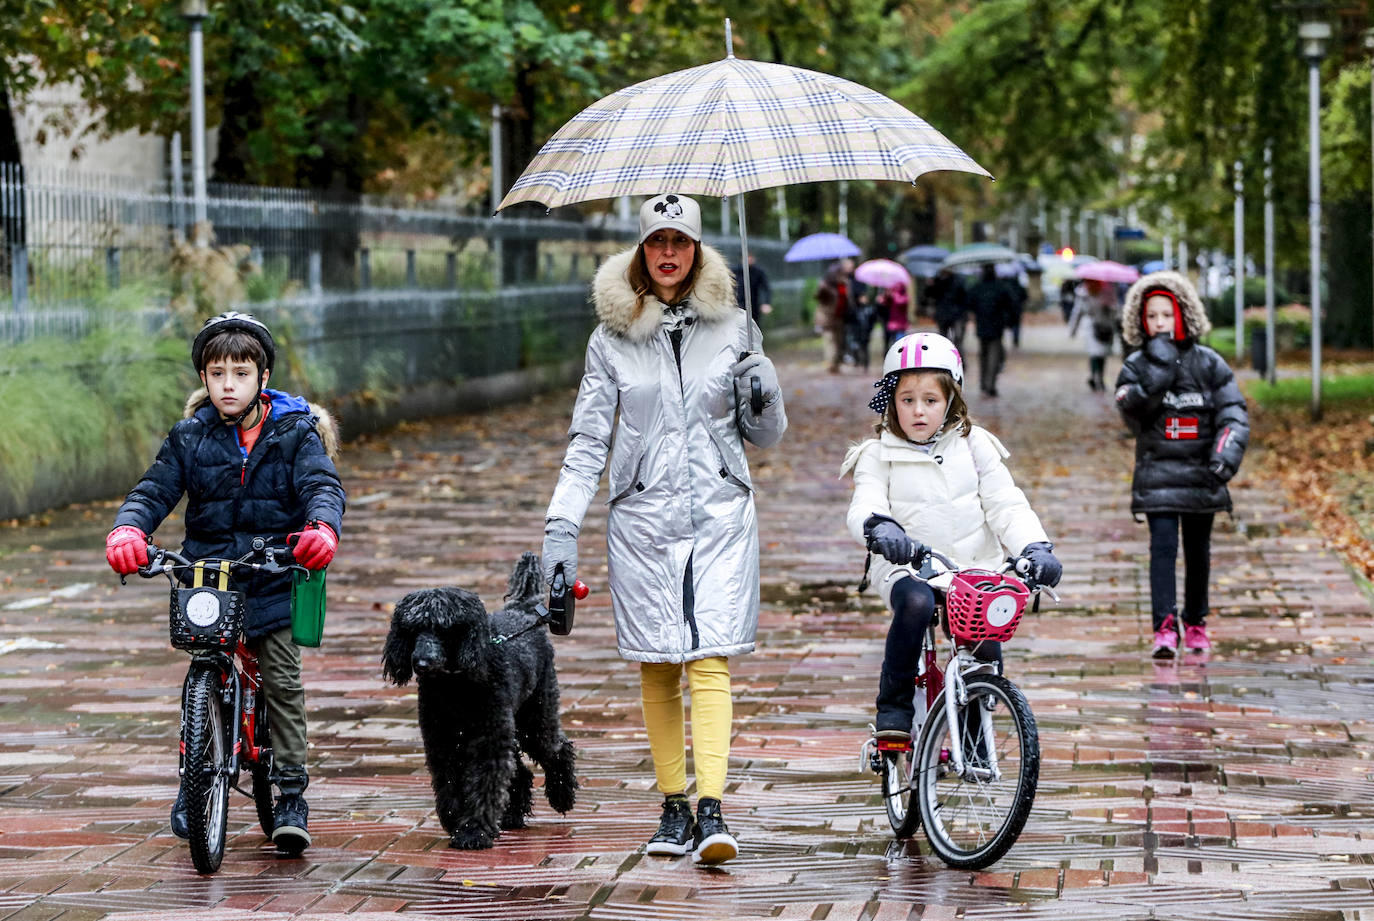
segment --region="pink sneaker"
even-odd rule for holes
[[[1187,650],[1193,652],[1210,652],[1211,644],[1204,624],[1184,624],[1184,645]]]
[[[1176,657],[1179,639],[1176,617],[1170,613],[1154,633],[1154,645],[1152,657],[1156,659],[1171,659]]]

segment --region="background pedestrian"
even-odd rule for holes
[[[949,339],[962,354],[964,345],[964,337],[968,312],[967,293],[961,278],[948,268],[941,268],[927,287],[927,294],[933,305],[933,315],[941,336]]]
[[[1120,323],[1115,286],[1105,282],[1089,279],[1081,282],[1076,291],[1073,310],[1069,319],[1069,335],[1082,338],[1089,361],[1089,375],[1087,382],[1091,390],[1098,392],[1105,391],[1104,377],[1106,358],[1112,353],[1112,346],[1118,334]]]
[[[906,283],[898,281],[880,297],[881,313],[884,319],[884,329],[885,333],[884,346],[886,352],[896,340],[906,334],[909,327],[911,299],[908,293]]]
[[[771,286],[766,271],[758,265],[755,254],[751,251],[748,256],[750,289],[750,306],[755,323],[761,322],[761,317],[770,314],[773,309],[771,302]],[[736,303],[741,307],[745,306],[745,302],[742,266],[737,263],[731,268],[735,281],[735,291]]]
[[[984,264],[981,269],[980,278],[968,291],[967,302],[974,317],[977,336],[979,340],[979,368],[981,393],[989,397],[997,397],[997,380],[1005,359],[1005,348],[1003,336],[1014,310],[1013,298],[1005,283],[996,276],[994,264]]]
[[[833,263],[822,278],[817,289],[817,302],[816,325],[822,334],[826,348],[828,371],[833,374],[839,373],[846,351],[846,330],[853,312],[857,307],[852,276],[854,265],[852,259],[845,258]]]

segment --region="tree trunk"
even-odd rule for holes
[[[535,124],[537,92],[533,82],[535,72],[531,66],[523,66],[517,72],[515,78],[516,94],[514,102],[502,107],[501,124],[502,164],[502,195],[508,190],[535,155]],[[508,238],[502,242],[500,280],[502,285],[532,284],[538,280],[538,241],[534,239]],[[541,216],[544,209],[533,204],[509,209],[502,213],[514,216]]]
[[[1322,338],[1326,346],[1369,349],[1374,341],[1374,309],[1371,295],[1374,291],[1371,273],[1374,269],[1374,256],[1371,252],[1371,214],[1369,200],[1361,198],[1344,200],[1329,204],[1330,251],[1327,258],[1326,273],[1329,297],[1323,299]]]
[[[0,266],[0,275],[8,280],[12,274],[13,246],[24,244],[26,237],[26,217],[22,192],[24,179],[22,156],[7,86],[4,80],[0,78],[0,164],[12,164],[10,177],[17,185],[0,205]]]

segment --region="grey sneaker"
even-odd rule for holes
[[[646,846],[645,853],[649,855],[662,856],[682,856],[686,854],[693,839],[694,823],[690,805],[685,795],[678,794],[665,797],[659,827]]]
[[[713,798],[704,798],[698,801],[696,828],[692,858],[694,863],[711,866],[720,864],[737,856],[739,851],[738,842],[730,833],[721,814],[721,802]]]
[[[301,794],[284,794],[278,798],[274,812],[274,825],[272,839],[280,851],[293,856],[299,854],[312,842],[307,829],[308,813],[308,804]]]

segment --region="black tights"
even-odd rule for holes
[[[908,576],[900,579],[893,586],[890,597],[893,616],[886,638],[884,659],[877,698],[877,729],[910,729],[914,719],[914,683],[925,638],[935,608],[935,592],[927,583]],[[982,642],[975,651],[975,656],[984,661],[1001,662],[1001,645],[995,642]]]
[[[1155,513],[1147,514],[1150,537],[1150,580],[1154,629],[1158,630],[1167,616],[1177,613],[1176,582],[1176,563],[1181,529],[1185,571],[1185,597],[1181,620],[1188,624],[1202,624],[1208,613],[1208,584],[1210,572],[1210,537],[1215,513],[1163,514]]]

